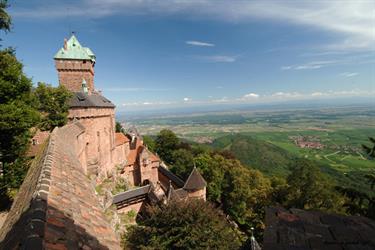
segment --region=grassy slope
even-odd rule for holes
[[[363,174],[374,169],[375,162],[362,160],[358,156],[349,155],[342,161],[343,157],[342,153],[327,157],[331,160],[329,161],[322,156],[333,152],[307,149],[301,149],[297,147],[281,133],[265,133],[263,134],[253,134],[253,136],[242,134],[227,135],[216,139],[211,146],[217,149],[226,149],[230,151],[245,165],[258,169],[268,176],[280,176],[284,177],[290,172],[289,168],[296,157],[304,157],[315,162],[321,167],[322,171],[329,175],[338,185],[351,187],[360,190],[370,192],[369,185],[364,181]]]
[[[260,170],[264,173],[268,175],[286,176],[289,172],[289,168],[295,158],[295,156],[287,151],[279,147],[268,142],[256,139],[250,136],[246,136],[238,134],[234,135],[228,135],[217,139],[213,142],[212,147],[219,149],[226,149],[230,151],[244,164]]]

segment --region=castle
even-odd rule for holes
[[[115,105],[95,89],[94,81],[96,57],[90,49],[82,46],[73,33],[54,57],[60,85],[65,86],[73,95],[69,104],[68,124],[60,128],[55,128],[51,133],[37,132],[31,142],[29,156],[35,157],[8,215],[0,233],[0,249],[120,249],[119,237],[114,227],[105,215],[105,209],[111,206],[116,208],[116,213],[126,213],[132,210],[137,214],[142,212],[146,205],[152,203],[167,203],[172,199],[186,200],[193,199],[206,199],[206,182],[195,167],[185,182],[171,172],[158,156],[149,150],[136,130],[132,130],[125,134],[115,132]],[[114,181],[119,179],[126,181],[132,189],[101,199],[94,187],[105,180]]]
[[[77,155],[85,173],[90,176],[95,176],[98,182],[108,177],[116,175],[119,168],[121,168],[118,178],[123,178],[132,186],[140,186],[149,193],[151,190],[155,190],[154,195],[160,199],[166,198],[173,188],[185,198],[193,197],[206,199],[205,181],[195,168],[185,184],[171,173],[165,166],[161,166],[162,161],[143,144],[142,138],[135,129],[127,133],[115,132],[115,105],[95,89],[94,78],[94,71],[96,60],[95,54],[88,48],[82,46],[73,33],[69,40],[64,39],[64,45],[54,57],[56,67],[58,74],[59,84],[64,86],[73,93],[73,97],[70,101],[70,106],[68,118],[70,123],[78,122],[84,127],[85,131],[78,139],[79,148]],[[141,206],[137,206],[131,206],[131,210],[135,208],[138,213]],[[123,198],[121,202],[122,209],[126,203]],[[127,197],[132,194],[131,190],[127,193]],[[117,204],[119,199],[116,199]]]

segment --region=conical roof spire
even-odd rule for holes
[[[203,189],[207,184],[203,177],[202,176],[199,172],[195,166],[192,171],[184,185],[183,189],[188,190],[196,190]]]

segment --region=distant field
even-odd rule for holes
[[[281,161],[280,155],[289,154],[286,158],[291,159],[290,155],[307,158],[319,163],[324,171],[335,178],[340,184],[352,186],[362,190],[366,185],[363,178],[364,174],[375,170],[375,161],[368,160],[362,151],[361,144],[369,144],[367,136],[375,136],[375,107],[371,106],[357,107],[331,108],[303,110],[265,111],[260,112],[254,111],[234,111],[230,113],[219,113],[199,114],[186,116],[162,117],[132,121],[128,126],[136,125],[141,133],[155,135],[162,129],[166,128],[170,129],[183,138],[201,143],[210,144],[219,140],[224,136],[235,137],[240,140],[242,136],[250,136],[260,142],[253,141],[260,147],[276,152],[275,156]],[[295,138],[303,138],[321,143],[324,147],[321,149],[301,148],[296,145]],[[279,166],[275,170],[274,174],[286,175],[285,168]],[[272,175],[272,170],[257,166],[264,172]],[[256,148],[247,146],[242,149],[256,152]],[[252,161],[241,151],[241,156],[248,162]],[[278,147],[273,148],[266,144],[261,143],[261,140]],[[254,161],[258,164],[263,161]],[[263,164],[268,165],[267,160]]]

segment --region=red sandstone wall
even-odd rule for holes
[[[194,191],[195,192],[188,192],[188,197],[191,198],[195,198],[204,199],[202,200],[206,201],[206,188],[203,189]]]
[[[59,83],[64,86],[71,91],[76,92],[82,90],[82,79],[84,78],[90,91],[94,91],[94,69],[93,65],[90,61],[74,60],[55,60],[55,65],[58,72]]]
[[[126,162],[126,148],[127,144],[123,144],[116,147],[114,151],[114,164],[124,166]]]
[[[132,165],[128,165],[124,166],[124,172],[121,176],[128,180],[130,185],[134,186],[142,184],[141,183],[139,169],[139,167]]]
[[[147,180],[152,183],[156,184],[158,180],[158,162],[151,162],[149,158],[150,158],[150,154],[145,148],[140,155],[139,160],[140,171],[141,179],[141,184],[143,184]]]
[[[85,134],[77,139],[78,149],[77,153],[81,163],[84,167],[86,173],[89,173],[90,169],[97,169],[100,180],[101,179],[106,177],[108,173],[114,170],[115,161],[114,130],[114,108],[91,108],[83,109],[74,108],[69,110],[68,119],[73,122],[73,118],[77,118],[81,124],[85,127]]]

